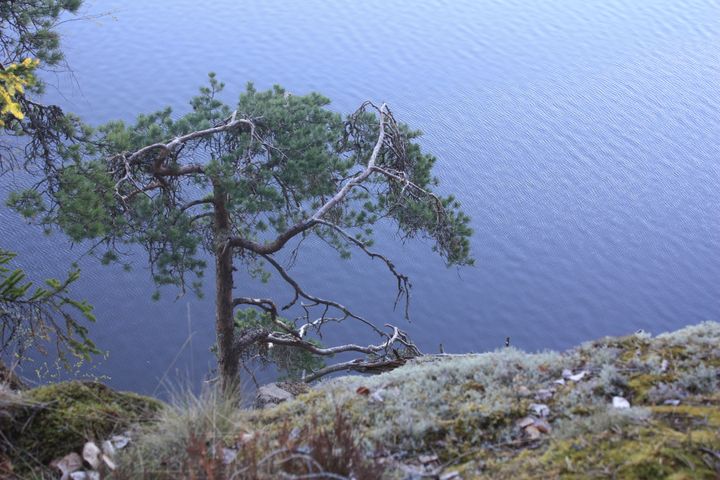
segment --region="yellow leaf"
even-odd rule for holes
[[[40,62],[31,58],[26,58],[19,64],[12,63],[3,70],[0,70],[0,115],[8,114],[21,121],[24,117],[20,104],[16,100],[16,95],[23,95],[25,92],[25,87],[34,83],[35,79],[32,71]],[[4,120],[0,119],[0,127],[5,127],[6,124]]]
[[[12,102],[8,104],[9,109],[9,113],[13,115],[16,119],[20,120],[24,119],[24,115],[20,108],[19,104],[14,102]]]

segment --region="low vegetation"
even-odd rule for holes
[[[49,385],[22,392],[16,392],[0,389],[0,479],[13,472],[20,478],[26,478],[31,471],[40,478],[59,478],[48,467],[52,461],[72,451],[80,451],[86,441],[107,439],[111,434],[123,432],[138,423],[146,423],[155,418],[162,408],[162,403],[157,400],[128,392],[119,392],[99,383],[74,381]]]
[[[381,455],[398,478],[405,478],[409,472],[419,475],[456,472],[464,478],[687,478],[716,478],[720,472],[720,395],[718,388],[720,365],[720,323],[706,323],[654,338],[642,333],[590,342],[564,354],[552,353],[529,354],[510,349],[479,355],[425,357],[392,372],[372,378],[348,377],[337,379],[296,400],[251,416],[251,423],[274,426],[290,421],[299,426],[315,416],[330,420],[337,407],[350,418],[358,436],[363,439],[375,455]],[[628,401],[629,408],[612,407],[615,397]]]
[[[720,476],[720,323],[705,323],[655,337],[643,333],[594,341],[562,354],[553,352],[530,354],[510,348],[479,355],[445,355],[418,358],[395,370],[378,376],[346,376],[324,382],[298,398],[264,410],[239,409],[235,397],[208,391],[199,396],[186,395],[162,409],[153,420],[135,428],[130,444],[116,455],[117,468],[105,478],[192,478],[197,479],[256,478],[493,478],[559,478],[712,479]],[[17,395],[16,402],[38,397],[40,389]],[[16,445],[37,445],[39,439],[20,438]],[[59,438],[45,431],[40,438]],[[49,445],[53,455],[61,451]]]

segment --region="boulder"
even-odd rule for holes
[[[259,387],[257,393],[255,401],[255,407],[258,408],[267,408],[265,407],[276,405],[285,401],[295,398],[295,395],[289,391],[283,388],[277,383],[271,383]]]

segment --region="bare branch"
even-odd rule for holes
[[[409,319],[409,311],[410,291],[411,285],[407,276],[399,273],[396,268],[393,262],[385,256],[376,252],[369,250],[365,244],[337,225],[320,219],[319,223],[333,229],[342,235],[346,240],[355,245],[366,253],[370,258],[378,258],[384,262],[391,273],[396,277],[398,292],[395,302],[396,307],[398,302],[404,295],[406,299],[405,306],[405,318]]]
[[[440,222],[442,212],[444,212],[444,207],[441,200],[437,195],[422,188],[410,181],[402,171],[394,171],[391,169],[374,166],[373,171],[395,180],[403,184],[403,193],[409,189],[422,196],[432,199],[436,206],[436,211],[437,221]],[[414,196],[416,198],[420,197]]]
[[[354,371],[364,373],[378,373],[396,368],[403,365],[406,361],[405,359],[387,359],[371,361],[361,358],[336,364],[323,368],[304,377],[303,381],[308,383],[312,382],[332,373],[342,371]]]
[[[190,220],[190,224],[191,224],[200,219],[212,217],[215,214],[212,212],[204,212],[193,216]]]
[[[387,106],[384,104],[379,108],[380,117],[378,138],[374,147],[366,168],[349,182],[344,185],[329,201],[319,208],[311,218],[318,221],[329,211],[344,199],[352,188],[364,182],[372,173],[385,138],[385,123],[388,112]]]
[[[277,309],[275,304],[272,299],[262,298],[239,297],[234,299],[233,300],[233,306],[235,307],[241,305],[252,305],[257,306],[269,313],[277,315]]]
[[[203,164],[194,163],[183,165],[166,165],[165,160],[177,156],[184,146],[194,140],[210,137],[216,134],[230,131],[234,129],[245,128],[250,131],[252,138],[258,140],[255,131],[255,126],[252,120],[244,118],[236,120],[236,111],[232,116],[219,125],[202,130],[195,131],[179,136],[168,142],[160,142],[143,147],[128,156],[124,153],[116,155],[110,159],[110,163],[122,163],[121,169],[122,173],[115,186],[117,196],[124,203],[135,195],[149,190],[147,186],[143,187],[132,177],[133,168],[144,164],[146,157],[153,153],[156,155],[150,167],[150,173],[156,178],[152,190],[163,185],[163,177],[179,177],[196,174],[201,174],[205,172]],[[135,188],[129,195],[123,195],[119,192],[121,185],[128,182]],[[205,203],[202,199],[194,204]]]
[[[301,338],[305,337],[305,336],[310,328],[314,328],[316,332],[320,335],[321,331],[320,330],[324,324],[332,322],[335,323],[340,323],[348,317],[328,317],[324,314],[319,318],[312,321],[308,321],[304,324],[297,330],[298,334]]]
[[[180,212],[181,211],[185,211],[195,206],[205,204],[210,204],[214,203],[214,200],[210,197],[206,198],[203,198],[191,201],[179,207]]]
[[[275,325],[294,337],[301,338],[300,334],[288,325],[279,320],[277,307],[272,299],[263,298],[239,297],[233,299],[233,307],[236,307],[240,305],[252,305],[257,307],[270,314],[272,320]]]
[[[306,341],[298,339],[291,339],[276,333],[270,333],[266,339],[275,344],[301,348],[317,355],[326,356],[330,356],[345,352],[355,352],[371,354],[386,350],[400,338],[401,334],[400,330],[396,327],[389,325],[385,325],[393,330],[393,334],[389,336],[387,341],[377,345],[370,345],[364,346],[353,344],[346,344],[334,347],[323,348]]]
[[[353,313],[345,306],[337,302],[330,300],[326,300],[307,293],[302,288],[274,258],[268,255],[261,256],[270,263],[287,283],[292,286],[295,292],[295,297],[293,301],[283,307],[283,310],[290,308],[296,301],[298,297],[302,297],[314,303],[314,305],[325,305],[329,307],[333,307],[341,311],[348,317],[353,318],[367,325],[381,336],[387,335],[369,321]]]
[[[363,346],[355,344],[347,344],[334,347],[323,348],[302,339],[260,328],[247,330],[234,341],[235,348],[242,350],[254,344],[265,343],[300,348],[319,356],[330,356],[341,353],[355,352],[378,356],[374,358],[370,357],[360,358],[332,365],[310,373],[302,379],[306,382],[311,382],[329,374],[339,371],[377,372],[390,370],[404,364],[410,358],[421,355],[420,351],[408,340],[407,335],[396,327],[389,325],[385,326],[393,330],[392,335],[387,336],[388,340],[380,344]],[[393,347],[397,342],[407,347],[401,356]]]
[[[177,148],[186,143],[192,140],[211,136],[217,133],[225,132],[243,126],[247,127],[254,132],[254,125],[252,121],[248,119],[234,119],[236,114],[234,113],[230,120],[226,123],[210,128],[192,132],[182,136],[177,137],[171,141],[166,143],[160,142],[150,145],[144,147],[132,154],[128,159],[129,163],[134,164],[140,163],[145,155],[155,150],[162,150],[168,155],[174,153]]]

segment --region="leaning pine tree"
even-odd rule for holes
[[[409,281],[386,256],[371,250],[373,225],[381,221],[393,221],[407,237],[423,236],[433,240],[435,250],[451,265],[470,264],[468,220],[452,197],[442,198],[430,190],[438,182],[430,173],[436,158],[422,153],[415,139],[419,134],[396,122],[387,106],[367,102],[346,118],[328,109],[329,100],[318,94],[294,96],[277,87],[261,93],[249,85],[233,109],[216,98],[223,86],[211,73],[210,84],[191,102],[192,112],[174,121],[169,109],[139,118],[132,126],[117,121],[98,128],[95,140],[59,149],[53,168],[46,167],[46,182],[38,189],[15,193],[10,200],[14,207],[44,224],[58,226],[75,241],[92,240],[106,250],[105,260],[114,260],[121,244],[140,243],[148,253],[153,279],[160,285],[199,288],[207,251],[214,258],[217,349],[221,381],[226,386],[237,381],[240,364],[249,352],[267,352],[267,344],[324,358],[341,352],[355,352],[359,357],[335,365],[312,368],[304,377],[307,382],[339,369],[370,370],[396,364],[405,356],[419,353],[406,334],[393,325],[378,328],[340,303],[308,293],[275,255],[284,249],[300,248],[299,239],[316,234],[346,257],[353,247],[383,262],[397,281],[398,297],[408,298]],[[238,264],[254,272],[276,272],[292,290],[295,298],[287,305],[279,306],[273,298],[250,298],[235,291],[234,273]],[[379,344],[324,347],[309,337],[330,322],[353,320],[365,323],[382,337]],[[300,304],[301,316],[289,321],[279,313]]]

